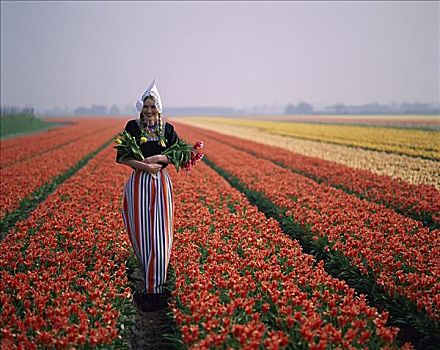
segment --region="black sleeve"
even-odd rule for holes
[[[167,148],[171,146],[179,140],[179,138],[175,130],[173,125],[169,123],[167,123],[166,130],[166,136],[165,134],[167,141]]]
[[[131,121],[128,121],[124,129],[126,131],[131,135],[136,137],[139,135],[137,135],[135,125],[134,126],[133,122],[135,123],[137,122],[133,120],[129,120]],[[119,149],[117,149],[116,160],[117,163],[120,163],[120,159],[122,155],[122,151]]]

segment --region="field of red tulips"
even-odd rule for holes
[[[387,314],[368,306],[363,296],[359,296],[342,281],[332,278],[324,271],[322,263],[317,264],[313,257],[302,252],[300,245],[286,236],[274,219],[268,219],[210,168],[203,164],[194,170],[191,178],[184,176],[175,177],[177,207],[176,228],[176,241],[173,256],[176,279],[175,300],[172,305],[174,317],[182,335],[183,343],[195,349],[222,348],[265,349],[280,349],[290,345],[299,349],[358,348],[396,348],[392,343],[399,329],[386,327]]]
[[[388,176],[378,175],[368,171],[359,169],[354,169],[350,167],[318,158],[306,156],[288,151],[282,148],[267,145],[259,144],[232,136],[227,136],[204,129],[198,129],[199,137],[210,139],[226,144],[240,150],[245,151],[259,158],[263,158],[319,182],[336,188],[340,188],[347,192],[374,203],[383,204],[405,215],[421,221],[428,227],[440,228],[440,192],[433,185],[413,185],[399,179],[394,179]]]
[[[38,188],[69,169],[89,153],[111,140],[116,130],[124,124],[120,121],[114,120],[105,124],[101,121],[89,122],[84,122],[71,126],[71,136],[65,137],[63,128],[57,130],[54,134],[61,133],[62,137],[56,137],[54,141],[45,135],[43,140],[35,140],[35,136],[29,136],[30,140],[21,137],[22,142],[18,144],[14,139],[4,141],[1,146],[2,162],[4,157],[6,164],[1,167],[2,180],[0,188],[2,195],[0,202],[0,218],[4,218],[6,214],[13,211],[19,207],[21,201]],[[22,153],[28,155],[20,161],[13,162],[15,154]]]
[[[130,171],[114,164],[114,151],[109,147],[63,184],[24,221],[18,223],[0,244],[0,297],[1,349],[69,348],[87,345],[92,346],[116,343],[121,332],[121,326],[130,314],[130,292],[125,271],[125,263],[129,254],[129,238],[122,234],[123,224],[120,219],[120,191]]]
[[[205,155],[219,170],[236,179],[241,186],[256,194],[261,194],[273,206],[267,210],[278,210],[277,214],[286,227],[290,226],[290,233],[324,255],[345,272],[358,273],[366,277],[362,283],[373,283],[383,289],[385,297],[394,308],[400,309],[399,314],[408,317],[407,321],[419,325],[422,332],[429,333],[439,328],[440,314],[440,265],[437,260],[440,255],[440,229],[430,230],[420,222],[402,215],[382,205],[364,200],[338,189],[322,184],[265,160],[210,138],[205,148]],[[198,129],[179,125],[180,135],[189,138],[201,137]]]
[[[1,152],[0,156],[1,162],[1,169],[22,161],[26,159],[32,158],[75,141],[82,135],[91,135],[102,128],[102,121],[82,119],[74,120],[69,119],[65,125],[61,125],[50,129],[43,133],[37,133],[26,136],[26,138],[18,137],[5,140],[1,142]]]
[[[176,123],[175,127],[180,137],[190,142],[203,139],[206,164],[201,162],[188,173],[167,167],[173,181],[175,209],[174,238],[171,262],[173,292],[169,303],[170,321],[175,327],[175,333],[167,335],[182,349],[403,349],[430,347],[439,338],[440,306],[440,266],[436,259],[440,255],[439,194],[427,186],[417,186],[318,159]],[[0,349],[56,349],[75,348],[128,349],[127,336],[137,311],[133,304],[127,264],[133,257],[129,239],[124,229],[121,211],[123,187],[131,172],[130,167],[115,163],[115,151],[108,143],[123,127],[125,120],[80,121],[51,131],[54,136],[28,135],[1,142],[1,162],[2,214],[14,212],[21,201],[53,178],[70,170],[92,152],[97,152],[56,187],[28,216],[17,221],[0,242]]]

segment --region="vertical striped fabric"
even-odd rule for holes
[[[147,293],[162,293],[171,252],[173,236],[173,214],[174,208],[171,179],[165,169],[156,174],[156,179],[147,172],[140,170],[134,170],[125,186],[122,207],[123,218],[125,227],[138,260],[143,269],[145,281],[145,288]]]

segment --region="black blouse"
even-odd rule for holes
[[[125,129],[130,135],[134,136],[145,158],[151,156],[155,155],[160,154],[165,150],[178,141],[178,137],[173,125],[169,123],[165,123],[165,131],[164,135],[166,140],[166,147],[161,147],[158,141],[148,141],[140,145],[141,130],[136,119],[128,121],[125,127]],[[116,158],[116,162],[120,163],[121,152],[118,148]]]

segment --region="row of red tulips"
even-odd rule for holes
[[[131,170],[114,163],[114,150],[108,146],[76,174],[65,182],[35,210],[27,220],[18,223],[0,244],[0,349],[22,349],[51,348],[62,349],[86,346],[97,347],[121,342],[121,329],[130,311],[130,291],[125,271],[125,262],[129,253],[129,242],[124,232],[120,210],[122,187]]]
[[[1,147],[2,151],[9,151],[14,149],[18,147],[22,147],[24,139],[30,143],[34,143],[40,146],[40,145],[44,147],[44,140],[50,135],[56,137],[63,135],[69,137],[69,133],[68,128],[80,122],[79,120],[66,120],[66,123],[61,125],[53,126],[48,129],[33,132],[32,134],[25,135],[12,137],[1,141]],[[55,122],[61,122],[58,118]],[[31,149],[25,148],[26,152]],[[86,120],[83,121],[86,122]],[[41,142],[41,144],[38,143]]]
[[[252,349],[279,349],[288,347],[294,349],[388,349],[397,347],[393,342],[398,329],[386,326],[387,314],[368,306],[363,296],[359,296],[342,281],[332,278],[324,271],[322,263],[317,264],[313,257],[302,252],[300,245],[286,236],[274,219],[268,219],[246,200],[244,196],[232,188],[216,173],[203,163],[193,170],[191,177],[184,175],[173,178],[176,204],[175,233],[172,262],[176,276],[175,288],[171,307],[184,344],[191,349],[231,348]],[[404,348],[411,348],[411,344],[405,344]]]
[[[102,120],[79,119],[70,121],[65,125],[55,127],[43,132],[33,134],[0,141],[1,156],[0,157],[0,168],[2,169],[30,158],[33,158],[43,153],[46,153],[54,149],[70,143],[78,139],[82,136],[89,137],[104,127]]]
[[[437,260],[440,255],[440,230],[430,231],[419,222],[403,216],[383,206],[365,201],[339,190],[315,182],[303,176],[291,172],[276,165],[272,162],[260,159],[225,144],[211,140],[205,144],[205,153],[208,159],[237,178],[251,190],[261,193],[283,211],[285,216],[291,219],[301,227],[300,235],[310,235],[325,251],[344,256],[360,273],[371,278],[393,298],[405,297],[421,311],[426,312],[433,321],[438,323],[440,319],[440,265]],[[189,128],[179,128],[181,135],[190,138],[200,137],[198,130]]]
[[[81,125],[80,137],[76,140],[68,144],[35,157],[2,169],[1,174],[0,190],[2,194],[0,201],[0,218],[4,218],[7,213],[13,211],[19,207],[20,201],[47,182],[66,171],[91,152],[111,139],[115,134],[115,130],[123,125],[123,121],[113,120],[107,125],[101,122],[101,129],[93,129],[93,137],[91,137],[88,130],[90,126],[86,123]],[[27,143],[25,137],[22,141]]]
[[[385,205],[403,214],[424,222],[428,226],[435,228],[440,228],[440,192],[433,185],[413,185],[399,179],[394,179],[388,176],[375,174],[361,169],[354,169],[344,165],[318,158],[306,156],[288,151],[282,148],[257,143],[203,129],[197,130],[202,137],[224,143],[262,158],[275,162],[324,184],[341,188],[369,201]],[[185,127],[179,124],[180,129]]]

